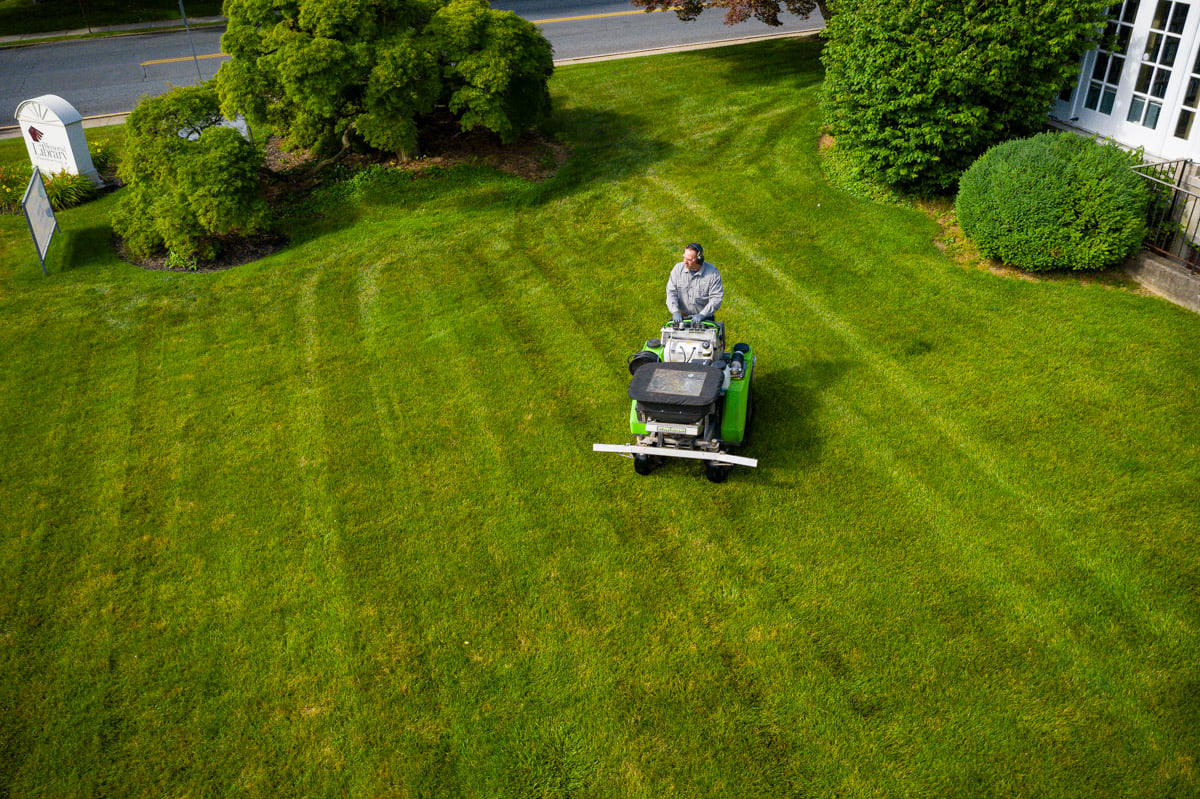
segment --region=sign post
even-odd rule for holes
[[[43,183],[40,171],[35,165],[32,176],[22,201],[22,208],[38,253],[43,275],[46,277],[45,256],[54,233],[58,230],[57,222]]]

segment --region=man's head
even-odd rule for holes
[[[692,271],[697,271],[702,267],[704,262],[702,245],[696,243],[691,243],[685,249],[683,255],[683,262],[686,268]]]

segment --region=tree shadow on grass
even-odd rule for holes
[[[536,203],[549,202],[588,187],[624,180],[647,171],[652,166],[671,157],[676,145],[654,134],[653,119],[629,113],[580,107],[560,110],[541,128],[546,135],[570,148],[570,156],[550,179],[541,184],[531,184],[530,197]]]
[[[61,247],[52,246],[47,257],[47,271],[67,272],[105,263],[112,263],[115,256],[113,249],[113,231],[108,225],[92,225],[87,227],[61,231],[56,238],[62,238]]]
[[[581,108],[561,109],[536,132],[528,135],[515,145],[499,146],[494,143],[480,150],[455,146],[431,147],[428,155],[414,162],[374,173],[369,180],[348,178],[356,187],[338,194],[335,186],[314,192],[299,203],[284,209],[282,227],[293,243],[300,243],[357,224],[369,207],[385,207],[402,214],[408,209],[441,207],[463,211],[539,206],[602,183],[619,181],[642,172],[671,155],[674,144],[650,134],[650,121],[629,113]]]
[[[820,361],[775,371],[766,363],[756,366],[761,370],[754,378],[755,413],[746,454],[759,459],[759,473],[773,483],[791,482],[782,479],[787,471],[812,465],[819,460],[823,444],[813,418],[822,393],[837,383],[852,364],[844,361]]]
[[[718,76],[734,88],[786,82],[796,89],[817,85],[825,78],[820,58],[824,42],[816,35],[799,38],[784,38],[738,45],[700,50],[688,54],[722,68],[713,75]]]

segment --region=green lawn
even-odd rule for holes
[[[288,222],[293,247],[255,264],[216,274],[148,273],[114,259],[106,219],[114,197],[63,214],[44,279],[20,217],[0,217],[0,586],[0,793],[12,796],[760,796],[1175,797],[1200,795],[1200,501],[1200,316],[1130,291],[1077,280],[1025,281],[958,266],[934,248],[935,225],[915,210],[866,203],[826,186],[818,162],[817,43],[781,42],[559,69],[553,81],[557,135],[574,155],[552,180],[536,185],[477,166],[345,186],[307,204]],[[625,458],[591,453],[591,443],[628,441],[625,358],[663,321],[666,271],[692,239],[723,269],[730,340],[752,342],[759,359],[757,427],[746,453],[761,461],[717,487],[686,461],[640,478]],[[21,158],[20,142],[0,146],[0,160]]]
[[[140,0],[136,2],[125,2],[119,0],[16,0],[0,0],[0,35],[13,35],[93,28],[110,25],[168,20],[181,20],[179,0]],[[222,0],[185,0],[183,6],[189,18],[222,15]]]

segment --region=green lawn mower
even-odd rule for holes
[[[728,448],[744,444],[753,416],[753,379],[756,361],[750,345],[739,343],[726,353],[724,325],[712,322],[695,322],[668,322],[661,330],[660,338],[647,340],[642,350],[629,357],[629,370],[632,376],[628,392],[631,401],[629,423],[635,442],[631,445],[593,444],[593,451],[618,453],[633,459],[636,473],[647,476],[668,458],[704,460],[706,477],[717,484],[726,480],[734,465],[756,467],[758,460],[729,454]]]

